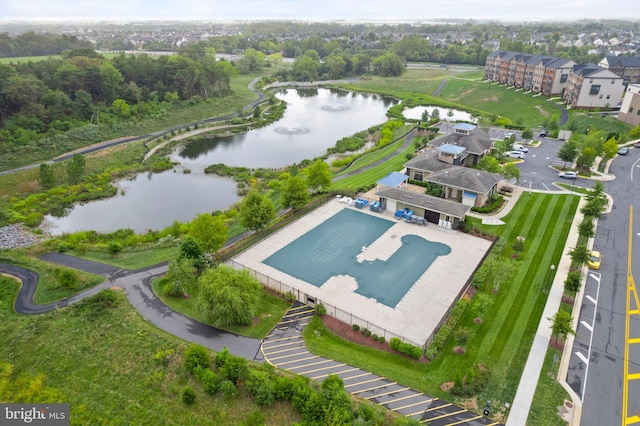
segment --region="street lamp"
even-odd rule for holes
[[[555,269],[555,265],[553,263],[550,267],[550,271],[548,275],[548,277],[545,283],[545,286],[543,292],[546,294],[549,290],[546,288],[550,286],[553,275],[553,273]]]

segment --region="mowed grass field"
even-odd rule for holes
[[[534,194],[522,196],[510,214],[504,218],[505,224],[500,226],[482,225],[478,219],[476,226],[498,234],[509,246],[519,236],[525,237],[525,251],[517,261],[516,273],[511,281],[501,286],[497,294],[491,294],[492,304],[484,316],[484,323],[476,324],[473,320],[477,315],[473,308],[468,308],[457,327],[469,330],[471,336],[462,355],[454,354],[453,348],[457,343],[452,337],[432,363],[421,364],[397,355],[382,353],[347,342],[333,335],[316,319],[304,332],[305,340],[312,352],[367,369],[399,383],[450,401],[473,406],[475,399],[467,400],[455,397],[439,388],[442,384],[463,376],[476,361],[488,368],[492,377],[484,390],[477,395],[477,401],[491,400],[497,411],[507,403],[512,403],[547,297],[542,290],[548,279],[548,272],[552,264],[557,265],[563,255],[564,245],[580,199],[572,195]]]
[[[183,356],[187,343],[165,333],[143,319],[128,302],[123,292],[117,292],[117,303],[113,308],[88,300],[73,306],[43,315],[23,316],[15,313],[12,308],[19,286],[15,280],[0,276],[0,362],[14,365],[14,377],[44,375],[41,386],[55,389],[64,395],[63,400],[71,405],[71,425],[238,425],[243,424],[252,411],[259,410],[264,416],[266,425],[286,425],[301,421],[299,416],[288,403],[277,403],[268,407],[259,406],[242,390],[235,397],[225,398],[219,393],[215,396],[205,395],[201,385],[183,368]],[[187,405],[182,402],[182,390],[188,386],[197,393],[195,405]],[[173,351],[165,365],[154,358],[162,351]]]

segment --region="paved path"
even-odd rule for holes
[[[500,423],[437,398],[424,394],[398,383],[353,366],[315,355],[307,350],[302,335],[302,330],[311,320],[314,314],[314,309],[297,301],[293,306],[263,341],[261,350],[266,361],[279,368],[320,381],[332,374],[339,376],[344,381],[345,389],[353,395],[367,400],[404,416],[410,417],[433,426],[456,425],[483,426],[490,425],[499,425]]]
[[[78,294],[49,304],[41,305],[33,303],[33,296],[38,283],[39,275],[32,271],[12,265],[0,263],[0,272],[21,279],[22,285],[14,306],[16,312],[23,314],[39,314],[49,312],[57,308],[65,307],[94,295],[102,290],[116,286],[123,289],[130,303],[144,318],[158,327],[184,340],[202,345],[218,353],[226,346],[232,354],[251,360],[262,361],[262,355],[260,351],[260,340],[249,338],[215,328],[192,319],[173,311],[157,298],[151,289],[152,278],[165,274],[167,270],[167,264],[156,265],[136,271],[130,271],[103,264],[56,253],[49,253],[42,256],[43,259],[84,271],[104,276],[108,279],[101,284]]]

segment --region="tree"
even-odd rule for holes
[[[558,343],[558,339],[561,335],[564,339],[570,334],[575,334],[572,328],[572,320],[571,316],[567,311],[563,310],[559,310],[552,318],[547,318],[553,322],[551,326],[552,334],[556,336],[556,344]]]
[[[592,188],[587,194],[585,198],[587,202],[591,202],[595,200],[599,202],[603,208],[608,202],[606,195],[604,191],[604,185],[601,181],[597,181]]]
[[[212,253],[216,252],[223,247],[225,242],[226,242],[228,230],[225,224],[222,216],[213,216],[207,213],[199,214],[191,223],[189,227],[189,235],[193,237],[201,248],[206,252]]]
[[[329,165],[325,162],[319,159],[306,169],[307,180],[307,184],[312,190],[316,191],[320,188],[326,188],[330,186],[332,182],[331,178],[331,174],[329,169]]]
[[[496,158],[492,156],[486,155],[479,160],[476,166],[477,169],[482,170],[493,173],[499,173],[503,170],[499,162]]]
[[[573,262],[577,263],[580,267],[588,263],[589,257],[589,251],[587,247],[583,244],[576,247],[569,252],[570,257],[571,257]]]
[[[248,270],[236,270],[227,266],[222,265],[208,270],[199,278],[200,290],[198,304],[200,310],[204,316],[206,321],[215,326],[244,325],[250,325],[257,313],[261,286],[259,282],[251,276]]]
[[[281,201],[284,207],[291,208],[295,210],[302,208],[309,202],[310,198],[307,185],[302,177],[298,175],[292,176],[285,180],[282,189]]]
[[[55,175],[53,170],[47,163],[41,163],[39,170],[38,179],[40,186],[44,189],[50,189],[54,187],[56,183]]]
[[[533,138],[533,133],[531,129],[529,128],[527,128],[522,131],[521,136],[525,141]]]
[[[579,235],[586,238],[591,238],[595,236],[595,229],[592,217],[585,216],[581,222],[578,227]]]
[[[580,290],[581,284],[581,274],[576,271],[570,271],[567,276],[565,283],[565,290],[575,294]]]
[[[191,260],[185,257],[180,257],[177,259],[169,262],[168,272],[166,274],[164,278],[164,284],[162,288],[163,293],[169,296],[176,297],[183,297],[188,296],[188,290],[197,282],[196,274],[196,270]]]
[[[81,177],[84,172],[86,161],[85,157],[79,154],[75,154],[69,162],[67,163],[66,168],[67,175],[70,183],[75,184],[79,182]]]
[[[373,60],[373,70],[374,74],[380,75],[388,77],[393,77],[400,76],[406,69],[403,63],[401,58],[396,54],[392,52],[389,52],[377,57]]]
[[[614,138],[610,138],[610,139],[606,141],[603,148],[604,150],[604,154],[606,158],[614,158],[618,151],[618,141]]]
[[[275,217],[275,212],[273,204],[268,196],[262,194],[256,189],[251,189],[242,201],[239,208],[239,213],[240,223],[245,227],[254,230],[258,230],[267,226]]]
[[[502,173],[503,177],[507,180],[511,180],[515,179],[516,182],[519,182],[520,178],[520,169],[513,163],[506,163],[502,168]]]
[[[578,154],[578,150],[577,145],[574,140],[569,140],[563,144],[558,152],[558,158],[565,162],[563,168],[566,168],[567,163],[573,163],[576,158]]]
[[[107,103],[111,103],[116,98],[120,85],[124,80],[122,75],[120,72],[111,62],[106,61],[101,64],[99,73],[101,81],[101,93],[103,98]]]
[[[595,148],[589,147],[584,147],[576,160],[578,166],[584,169],[590,169],[594,162],[597,156],[597,152],[596,152]]]

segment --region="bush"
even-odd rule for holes
[[[230,381],[235,384],[247,377],[249,371],[248,368],[248,361],[245,359],[231,354],[222,367],[220,367],[220,374],[226,379]]]
[[[206,367],[203,371],[200,378],[205,393],[212,395],[216,394],[220,387],[220,379],[218,375],[210,369]]]
[[[580,290],[581,284],[581,277],[580,272],[576,271],[570,271],[568,274],[564,284],[566,290],[570,292],[575,294]]]
[[[379,336],[378,338],[378,342],[380,343],[384,343],[385,341],[385,337],[383,336]]]
[[[55,271],[55,277],[58,282],[63,288],[70,289],[75,288],[78,281],[78,278],[75,272],[70,269],[62,268],[57,268]]]
[[[184,365],[187,371],[188,371],[192,374],[194,374],[197,367],[208,368],[209,366],[209,350],[205,347],[198,345],[194,344],[189,346],[185,352],[184,359]]]
[[[498,209],[502,203],[503,197],[499,195],[495,195],[490,199],[489,199],[485,205],[481,207],[472,207],[471,210],[478,213],[490,213]]]
[[[57,251],[60,253],[64,253],[70,250],[70,246],[67,244],[63,242],[60,242],[57,246]]]
[[[265,423],[265,419],[264,414],[262,414],[260,410],[256,409],[249,414],[243,423],[246,426],[263,426]]]
[[[467,397],[473,396],[481,392],[489,381],[491,376],[490,372],[485,368],[481,367],[477,364],[474,364],[468,372],[462,377],[456,377],[455,381],[455,385],[450,391],[453,395]]]
[[[122,246],[118,242],[112,241],[108,243],[107,250],[110,255],[115,256],[118,254],[122,251]]]
[[[231,398],[231,397],[235,396],[237,390],[235,384],[229,380],[226,380],[221,383],[220,388],[221,393],[227,398]]]
[[[366,328],[364,328],[360,330],[363,335],[367,337],[370,337],[371,335],[371,331]]]
[[[464,346],[469,340],[471,336],[471,334],[469,330],[465,328],[459,328],[455,333],[455,337],[458,344],[459,345]]]
[[[182,400],[185,404],[190,405],[194,403],[196,399],[196,394],[194,390],[189,387],[187,387],[183,389],[182,394]]]
[[[374,334],[371,336],[374,341],[378,341],[378,335],[376,334]]]
[[[326,315],[327,311],[325,306],[323,304],[319,304],[315,306],[315,311],[316,315],[321,317],[322,316]]]
[[[390,341],[390,346],[392,349],[414,358],[419,359],[422,355],[422,348],[402,341],[398,338],[393,337]]]
[[[118,302],[118,298],[115,290],[108,289],[104,289],[95,295],[86,299],[87,303],[88,303],[99,309],[103,309],[115,307]]]
[[[353,324],[352,327],[354,331],[359,331],[360,327],[358,324]]]

